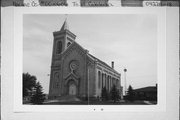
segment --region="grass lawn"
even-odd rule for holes
[[[81,101],[77,102],[55,102],[45,103],[42,105],[148,105],[148,104],[142,101],[127,102],[115,102],[115,103],[112,101],[88,101],[90,102],[86,101]]]

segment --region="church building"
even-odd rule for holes
[[[101,96],[101,92],[103,87],[106,87],[106,91],[110,91],[113,85],[116,85],[117,89],[118,89],[121,96],[122,96],[121,78],[121,74],[117,72],[114,68],[114,62],[112,62],[112,66],[111,67],[107,64],[96,57],[92,55],[84,48],[75,41],[76,37],[76,35],[69,30],[68,25],[66,19],[60,30],[55,32],[53,32],[54,39],[53,44],[52,59],[51,68],[50,80],[49,93],[49,99],[54,99],[59,98],[63,96],[76,96],[76,97],[81,99],[82,98],[88,97],[93,98],[100,98]]]

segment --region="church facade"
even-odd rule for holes
[[[107,87],[106,88],[109,92],[114,84],[116,86],[122,96],[121,78],[121,74],[114,70],[114,62],[112,62],[112,66],[111,67],[104,62],[90,54],[90,53],[75,41],[76,37],[76,35],[72,33],[69,29],[66,20],[59,31],[53,32],[54,39],[53,46],[52,58],[51,69],[50,79],[49,94],[49,99],[54,99],[58,98],[62,96],[66,96],[71,95],[76,96],[79,98],[91,97],[94,98],[101,97],[101,92],[103,87]]]

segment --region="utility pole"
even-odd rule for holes
[[[89,68],[87,69],[88,71],[88,87],[87,85],[88,89],[88,106],[89,104]]]
[[[125,97],[127,95],[127,91],[126,90],[127,90],[126,81],[126,74],[127,70],[128,69],[124,68],[124,75],[125,85]]]

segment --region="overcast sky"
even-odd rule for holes
[[[92,14],[85,15],[81,14],[76,14],[72,15],[68,15],[67,20],[69,27],[70,31],[77,35],[76,41],[93,55],[110,65],[111,65],[111,61],[115,61],[115,69],[122,74],[122,86],[124,86],[124,76],[123,69],[127,68],[126,78],[127,80],[127,86],[130,84],[133,88],[137,88],[149,86],[154,86],[157,82],[157,18],[155,15],[137,14],[133,14],[129,15],[123,14],[106,15]],[[49,89],[50,76],[47,75],[50,74],[50,70],[52,53],[53,41],[53,31],[59,31],[66,17],[66,15],[55,14],[51,15],[30,14],[23,16],[23,72],[27,72],[31,74],[31,75],[35,75],[42,85],[45,93],[48,93]]]

